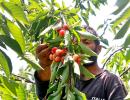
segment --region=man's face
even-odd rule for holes
[[[97,46],[94,41],[85,39],[86,38],[81,37],[81,42],[84,44],[89,48],[96,53],[98,53],[96,49],[97,49]]]
[[[81,37],[81,42],[83,43],[89,48],[93,51],[98,54],[100,53],[101,47],[100,45],[96,45],[94,41],[85,39],[84,37]],[[89,57],[89,60],[92,61],[93,61],[93,62],[85,64],[83,65],[87,67],[87,66],[91,66],[97,63],[97,56],[93,56]]]

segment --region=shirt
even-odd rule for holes
[[[124,100],[125,96],[126,98],[127,92],[125,88],[123,83],[120,78],[106,70],[105,70],[100,74],[95,77],[95,78],[85,81],[86,80],[77,79],[76,81],[76,85],[75,87],[82,92],[86,94],[87,100]],[[39,98],[39,100],[42,100],[46,94],[48,88],[49,82],[50,81],[40,81],[37,76],[37,72],[35,72],[34,77],[35,77],[36,87],[37,94]]]

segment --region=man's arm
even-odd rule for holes
[[[47,81],[42,81],[39,79],[37,71],[35,71],[34,78],[35,76],[36,89],[37,95],[39,99],[40,100],[42,100],[46,95],[49,84],[49,80]]]
[[[35,70],[34,76],[36,85],[36,89],[37,93],[39,99],[41,100],[45,97],[49,84],[49,82],[51,74],[50,66],[52,62],[53,61],[49,60],[49,58],[50,50],[46,44],[42,44],[38,46],[36,50],[36,56],[39,60],[39,63],[40,65],[43,69],[36,71]]]

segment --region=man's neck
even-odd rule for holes
[[[103,72],[103,68],[102,70],[98,65],[99,64],[93,64],[95,65],[87,66],[86,69],[94,75],[96,76]],[[80,77],[85,80],[89,80],[89,79],[83,76]]]
[[[90,72],[96,76],[97,75],[99,74],[104,70],[100,68],[97,63],[91,66],[87,66],[86,69]]]

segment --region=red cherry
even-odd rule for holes
[[[66,24],[64,26],[63,24],[63,28],[66,30],[69,30],[69,26]]]
[[[55,53],[57,56],[61,56],[62,54],[62,50],[61,49],[57,49]]]
[[[52,53],[54,54],[58,48],[57,47],[53,47],[51,50]]]
[[[74,54],[73,56],[73,60],[75,61],[79,60],[77,59],[81,57],[77,54]]]
[[[76,61],[79,65],[80,64],[81,60],[80,56]]]
[[[59,31],[62,29],[60,28],[59,28],[56,30],[59,34]]]
[[[63,29],[62,28],[59,32],[59,36],[62,37],[64,37],[65,33],[65,30]]]
[[[62,57],[61,60],[62,64],[64,61],[64,57]]]
[[[54,60],[56,62],[60,62],[61,61],[61,57],[57,56]]]
[[[53,54],[50,54],[49,57],[50,60],[53,60]]]
[[[53,54],[53,61],[56,57],[56,54]]]

